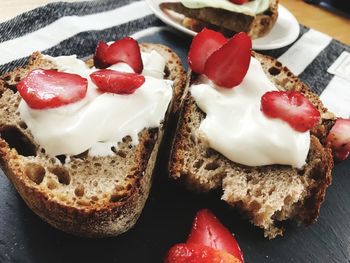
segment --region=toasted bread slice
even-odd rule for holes
[[[219,31],[227,36],[231,36],[238,32],[245,32],[253,39],[261,37],[268,33],[276,22],[278,15],[278,0],[272,0],[270,3],[269,9],[264,12],[254,16],[241,13],[231,12],[223,9],[208,7],[195,9],[187,8],[183,4],[176,2],[165,2],[160,4],[160,8],[164,10],[168,9],[184,15],[187,18],[183,20],[183,25],[197,32],[198,32],[205,27]]]
[[[157,50],[166,60],[165,78],[174,80],[172,105],[169,105],[166,118],[159,128],[145,129],[139,133],[139,142],[136,146],[131,144],[131,140],[127,135],[118,146],[114,156],[102,157],[91,157],[82,155],[70,157],[69,162],[65,161],[65,157],[51,158],[41,151],[26,126],[21,120],[17,111],[20,98],[15,85],[34,68],[54,69],[55,65],[48,61],[39,52],[32,54],[28,67],[20,68],[1,77],[0,84],[0,162],[2,168],[29,207],[43,219],[55,227],[69,233],[81,236],[92,237],[114,236],[125,232],[135,224],[143,208],[151,186],[152,174],[167,119],[171,115],[178,109],[180,100],[186,81],[186,76],[180,60],[176,54],[165,46],[145,43],[140,45],[143,51]]]
[[[288,70],[273,58],[258,54],[253,51],[253,56],[260,61],[267,76],[281,90],[296,90],[305,95],[317,108],[321,112],[322,123],[311,131],[311,145],[306,164],[302,169],[296,169],[286,165],[271,165],[256,167],[250,167],[233,162],[229,160],[219,153],[207,147],[196,135],[201,122],[206,116],[197,106],[194,100],[189,93],[185,97],[177,132],[173,145],[169,168],[171,177],[185,183],[187,187],[198,192],[207,192],[214,189],[223,189],[222,199],[231,205],[240,209],[248,216],[252,223],[264,229],[265,236],[272,239],[284,231],[275,223],[291,218],[308,225],[314,222],[319,214],[320,206],[324,199],[326,190],[331,182],[331,172],[333,165],[331,150],[322,144],[335,116],[324,108],[317,95],[310,91],[310,89]],[[192,74],[192,82],[195,81],[196,75]]]

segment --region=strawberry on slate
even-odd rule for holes
[[[301,132],[305,132],[309,130],[315,126],[320,120],[320,113],[310,101],[300,93],[295,91],[272,91],[264,94],[261,99],[261,109],[264,114],[268,117],[281,119],[287,122],[291,127],[297,131]]]
[[[164,263],[241,263],[237,258],[226,252],[221,250],[217,250],[200,244],[177,244],[170,249],[165,258]]]
[[[188,244],[200,244],[220,250],[223,250],[231,254],[241,261],[239,262],[244,262],[243,254],[237,242],[232,234],[215,216],[212,212],[207,209],[202,209],[197,213],[195,218],[193,222],[192,229],[187,241]]]
[[[327,137],[327,141],[330,145],[332,149],[335,159],[339,161],[345,160],[349,155],[350,151],[350,119],[348,119],[338,118],[335,123],[333,127],[331,129]]]
[[[102,69],[90,74],[90,77],[93,82],[99,89],[103,91],[108,92],[119,94],[131,94],[145,82],[144,76],[134,73],[128,73],[107,69]]]
[[[216,84],[223,87],[230,88],[234,87],[240,84],[245,76],[248,70],[250,62],[251,56],[252,42],[249,36],[246,33],[242,32],[235,35],[225,44],[211,55],[205,63],[204,74],[211,80]]]
[[[208,58],[212,53],[218,49],[228,41],[221,33],[211,30],[205,28],[195,36],[192,41],[188,55],[188,61],[189,65],[194,72],[199,73],[203,73],[205,64]]]
[[[99,68],[105,68],[116,63],[121,62],[127,63],[136,73],[141,73],[143,69],[143,65],[141,55],[140,47],[137,41],[130,37],[126,37],[116,41],[109,46],[103,42],[99,42],[95,52],[94,59],[94,65]]]
[[[88,80],[76,74],[73,74],[51,70],[36,69],[32,71],[23,79],[17,84],[17,90],[29,106],[34,109],[42,109],[53,108],[76,102],[82,99],[86,96]]]

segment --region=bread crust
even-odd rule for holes
[[[208,7],[194,9],[186,7],[180,3],[166,2],[160,4],[160,8],[163,10],[169,9],[176,12],[184,15],[192,21],[190,21],[185,19],[184,25],[194,31],[198,32],[205,27],[214,29],[214,30],[222,32],[225,36],[231,36],[238,32],[245,32],[253,39],[261,37],[267,34],[271,30],[277,19],[278,15],[278,0],[270,1],[269,9],[262,13],[254,16],[228,11],[223,9]]]
[[[198,192],[206,192],[216,189],[223,189],[223,200],[242,211],[248,216],[252,223],[264,229],[265,237],[272,238],[283,233],[283,229],[276,226],[276,222],[292,218],[307,225],[314,223],[319,214],[321,204],[324,200],[326,190],[331,183],[331,173],[333,166],[333,160],[331,150],[324,143],[329,128],[334,120],[334,115],[327,110],[317,96],[302,82],[278,61],[270,57],[253,52],[253,56],[260,61],[266,74],[279,90],[296,90],[305,95],[320,111],[322,120],[319,125],[311,130],[311,143],[309,155],[303,171],[284,165],[271,165],[259,167],[250,167],[232,162],[219,153],[209,148],[196,137],[196,131],[205,115],[197,106],[194,100],[188,92],[185,98],[172,148],[171,158],[169,163],[170,177],[184,184],[189,188]],[[285,180],[292,180],[290,184],[295,186],[296,191],[289,193],[288,184],[284,189],[287,205],[277,206],[273,208],[268,205],[268,196],[279,190],[262,186],[259,191],[264,193],[266,197],[264,202],[257,201],[260,197],[258,193],[256,198],[244,192],[252,176],[257,180],[265,180],[266,185],[270,184],[274,178],[285,178]],[[242,193],[234,193],[230,188],[234,184],[241,185]],[[188,85],[196,79],[196,75],[192,74],[188,81]],[[272,179],[268,179],[267,173]]]
[[[17,82],[35,68],[54,68],[53,64],[43,58],[38,51],[31,56],[27,67],[17,69],[4,75],[0,79],[0,105],[3,115],[6,111],[11,117],[3,119],[0,124],[0,134],[5,136],[5,128],[12,127],[32,142],[35,154],[21,155],[19,150],[1,136],[0,141],[0,166],[29,207],[44,220],[59,229],[71,234],[87,237],[97,237],[116,236],[130,229],[136,222],[146,202],[151,186],[153,170],[156,162],[157,154],[163,136],[166,120],[177,112],[186,81],[186,75],[179,58],[172,50],[165,46],[157,44],[144,43],[139,46],[144,51],[155,50],[166,58],[166,79],[174,80],[173,91],[173,98],[168,110],[164,121],[159,128],[145,129],[139,134],[139,143],[131,149],[132,163],[125,172],[124,178],[126,187],[117,190],[113,195],[107,194],[106,198],[99,200],[87,200],[77,195],[77,201],[73,202],[65,200],[64,195],[55,195],[54,191],[47,188],[44,192],[42,179],[36,182],[35,176],[41,171],[36,165],[43,167],[48,175],[51,165],[66,168],[66,164],[57,164],[58,160],[51,158],[40,152],[40,146],[35,143],[29,130],[22,128],[23,124],[18,115],[14,114],[14,107],[6,109],[6,100],[14,101],[14,106],[18,105],[19,97],[14,86]],[[103,166],[98,169],[103,169],[108,157],[73,157],[73,164],[92,166],[95,162]],[[34,174],[34,179],[27,175],[28,165],[38,169]],[[121,145],[128,144],[124,141]]]

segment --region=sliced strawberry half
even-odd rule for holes
[[[103,91],[108,92],[119,94],[131,94],[145,82],[144,76],[134,73],[128,73],[107,69],[102,69],[90,74],[90,77],[93,82],[99,89]]]
[[[140,48],[138,42],[134,39],[130,37],[126,37],[115,42],[109,46],[103,42],[99,42],[99,43],[96,49],[94,59],[94,63],[96,67],[105,68],[116,63],[121,62],[127,63],[136,73],[141,73],[143,69],[143,65],[142,61]]]
[[[106,58],[106,54],[109,47],[105,42],[101,41],[100,41],[97,46],[95,52],[93,59],[94,59],[94,63],[95,67],[100,68],[106,68],[109,66],[110,66],[105,59]]]
[[[245,76],[248,70],[250,62],[251,56],[252,42],[249,36],[246,33],[242,32],[235,35],[225,44],[219,49],[212,54],[205,63],[204,74],[211,80],[216,84],[223,87],[230,88],[234,87],[240,84]]]
[[[247,0],[231,0],[229,1],[236,4],[240,4],[240,5],[245,3],[249,1]]]
[[[177,244],[170,249],[165,258],[164,263],[241,263],[237,258],[226,252],[221,250],[217,250],[200,244]]]
[[[287,122],[291,127],[297,131],[301,132],[305,132],[309,130],[317,124],[320,120],[320,114],[316,107],[305,97],[301,93],[294,91],[272,91],[264,94],[261,99],[261,109],[264,114],[268,117],[273,118],[278,118],[283,120]]]
[[[221,33],[205,28],[195,36],[192,41],[188,55],[188,63],[192,70],[197,73],[202,74],[204,71],[204,67],[206,62],[208,58],[213,52],[217,50],[228,41]]]
[[[17,84],[17,90],[29,106],[34,109],[40,109],[53,108],[76,102],[82,99],[86,96],[87,88],[88,83],[86,79],[76,74],[73,74],[51,70],[36,69],[32,71],[23,79]]]
[[[329,133],[326,140],[330,145],[332,149],[335,159],[339,161],[345,160],[349,156],[350,150],[350,119],[348,119],[338,118]]]
[[[243,254],[237,242],[234,237],[230,232],[215,216],[212,212],[207,209],[202,209],[197,213],[195,218],[193,222],[192,229],[187,241],[188,244],[200,244],[216,249],[225,251],[236,257],[240,262],[244,262]]]

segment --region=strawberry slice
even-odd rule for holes
[[[126,37],[122,39],[115,42],[109,46],[103,42],[99,42],[95,52],[94,61],[94,66],[101,68],[105,68],[116,63],[121,62],[127,63],[136,73],[141,73],[143,69],[143,66],[140,49],[139,45],[137,41],[130,37]]]
[[[188,55],[188,63],[192,70],[197,73],[202,74],[204,71],[204,67],[206,62],[208,58],[213,52],[217,50],[228,41],[221,33],[205,28],[195,36],[192,41]]]
[[[224,45],[210,56],[205,64],[204,73],[206,76],[216,84],[223,87],[230,88],[239,85],[242,81],[248,70],[250,62],[251,56],[252,42],[249,36],[246,33],[242,32],[235,35]]]
[[[236,4],[240,4],[240,5],[245,3],[249,1],[247,0],[228,0],[231,2]]]
[[[17,84],[17,90],[28,105],[30,107],[34,109],[40,109],[53,108],[76,102],[82,99],[86,96],[87,88],[88,83],[86,79],[76,74],[73,74],[51,70],[36,69],[32,71],[23,79]]]
[[[107,69],[102,69],[90,74],[90,77],[93,82],[99,89],[103,91],[108,92],[119,94],[131,94],[145,82],[144,76],[134,73],[128,73]]]
[[[329,133],[326,140],[330,145],[332,149],[335,159],[339,161],[345,160],[349,155],[350,151],[350,119],[348,119],[338,118]]]
[[[261,99],[261,109],[264,114],[268,117],[281,119],[287,122],[291,127],[297,131],[301,132],[305,132],[309,130],[317,124],[320,120],[320,113],[310,101],[300,93],[295,91],[272,91],[264,94]]]
[[[192,229],[187,241],[188,244],[199,244],[203,245],[219,250],[223,250],[229,253],[237,258],[240,262],[244,262],[243,254],[237,242],[234,237],[230,232],[215,216],[212,212],[207,209],[202,209],[197,213],[195,218],[193,222]]]
[[[240,263],[240,261],[236,258],[230,254],[226,252],[221,250],[217,250],[200,244],[177,244],[170,249],[165,258],[164,263]]]
[[[101,41],[100,41],[97,46],[95,52],[93,59],[94,59],[94,63],[95,67],[100,68],[106,68],[110,65],[105,61],[106,54],[109,47],[105,42]]]

